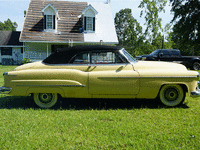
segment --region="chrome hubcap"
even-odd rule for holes
[[[52,94],[48,93],[40,93],[39,96],[39,100],[43,103],[47,103],[51,102],[53,97]]]
[[[171,101],[173,101],[177,99],[178,97],[178,91],[177,90],[173,88],[168,88],[170,89],[166,89],[165,92],[165,96],[166,100]]]
[[[199,70],[199,63],[194,63],[193,67],[195,71],[196,70]]]

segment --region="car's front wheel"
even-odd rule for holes
[[[179,85],[164,85],[161,89],[159,95],[160,100],[163,104],[167,106],[174,107],[179,105],[182,104],[185,99],[185,95],[186,95],[185,91],[183,91],[183,88]]]
[[[58,99],[57,93],[34,93],[33,96],[34,101],[39,107],[44,108],[49,108],[53,107],[56,103]]]
[[[198,62],[194,62],[192,65],[192,69],[195,70],[199,70],[200,68],[200,63]]]

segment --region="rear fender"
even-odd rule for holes
[[[28,89],[26,93],[28,95],[32,94],[33,93],[57,93],[61,95],[63,97],[64,97],[64,93],[63,89],[59,88],[47,87],[32,87]]]

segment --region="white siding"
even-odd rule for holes
[[[49,7],[44,11],[44,15],[55,15],[55,11],[50,7]]]
[[[114,24],[114,20],[112,16],[110,5],[111,4],[95,3],[91,3],[92,7],[94,7],[94,9],[99,13],[96,15],[95,32],[96,33],[84,33],[84,41],[87,42],[100,42],[100,40],[103,40],[104,43],[118,43],[118,41]]]
[[[84,16],[91,17],[95,17],[95,13],[90,9],[85,12]]]

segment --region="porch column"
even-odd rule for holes
[[[25,57],[25,43],[23,41],[23,60]]]
[[[47,58],[48,56],[48,42],[47,44]]]

